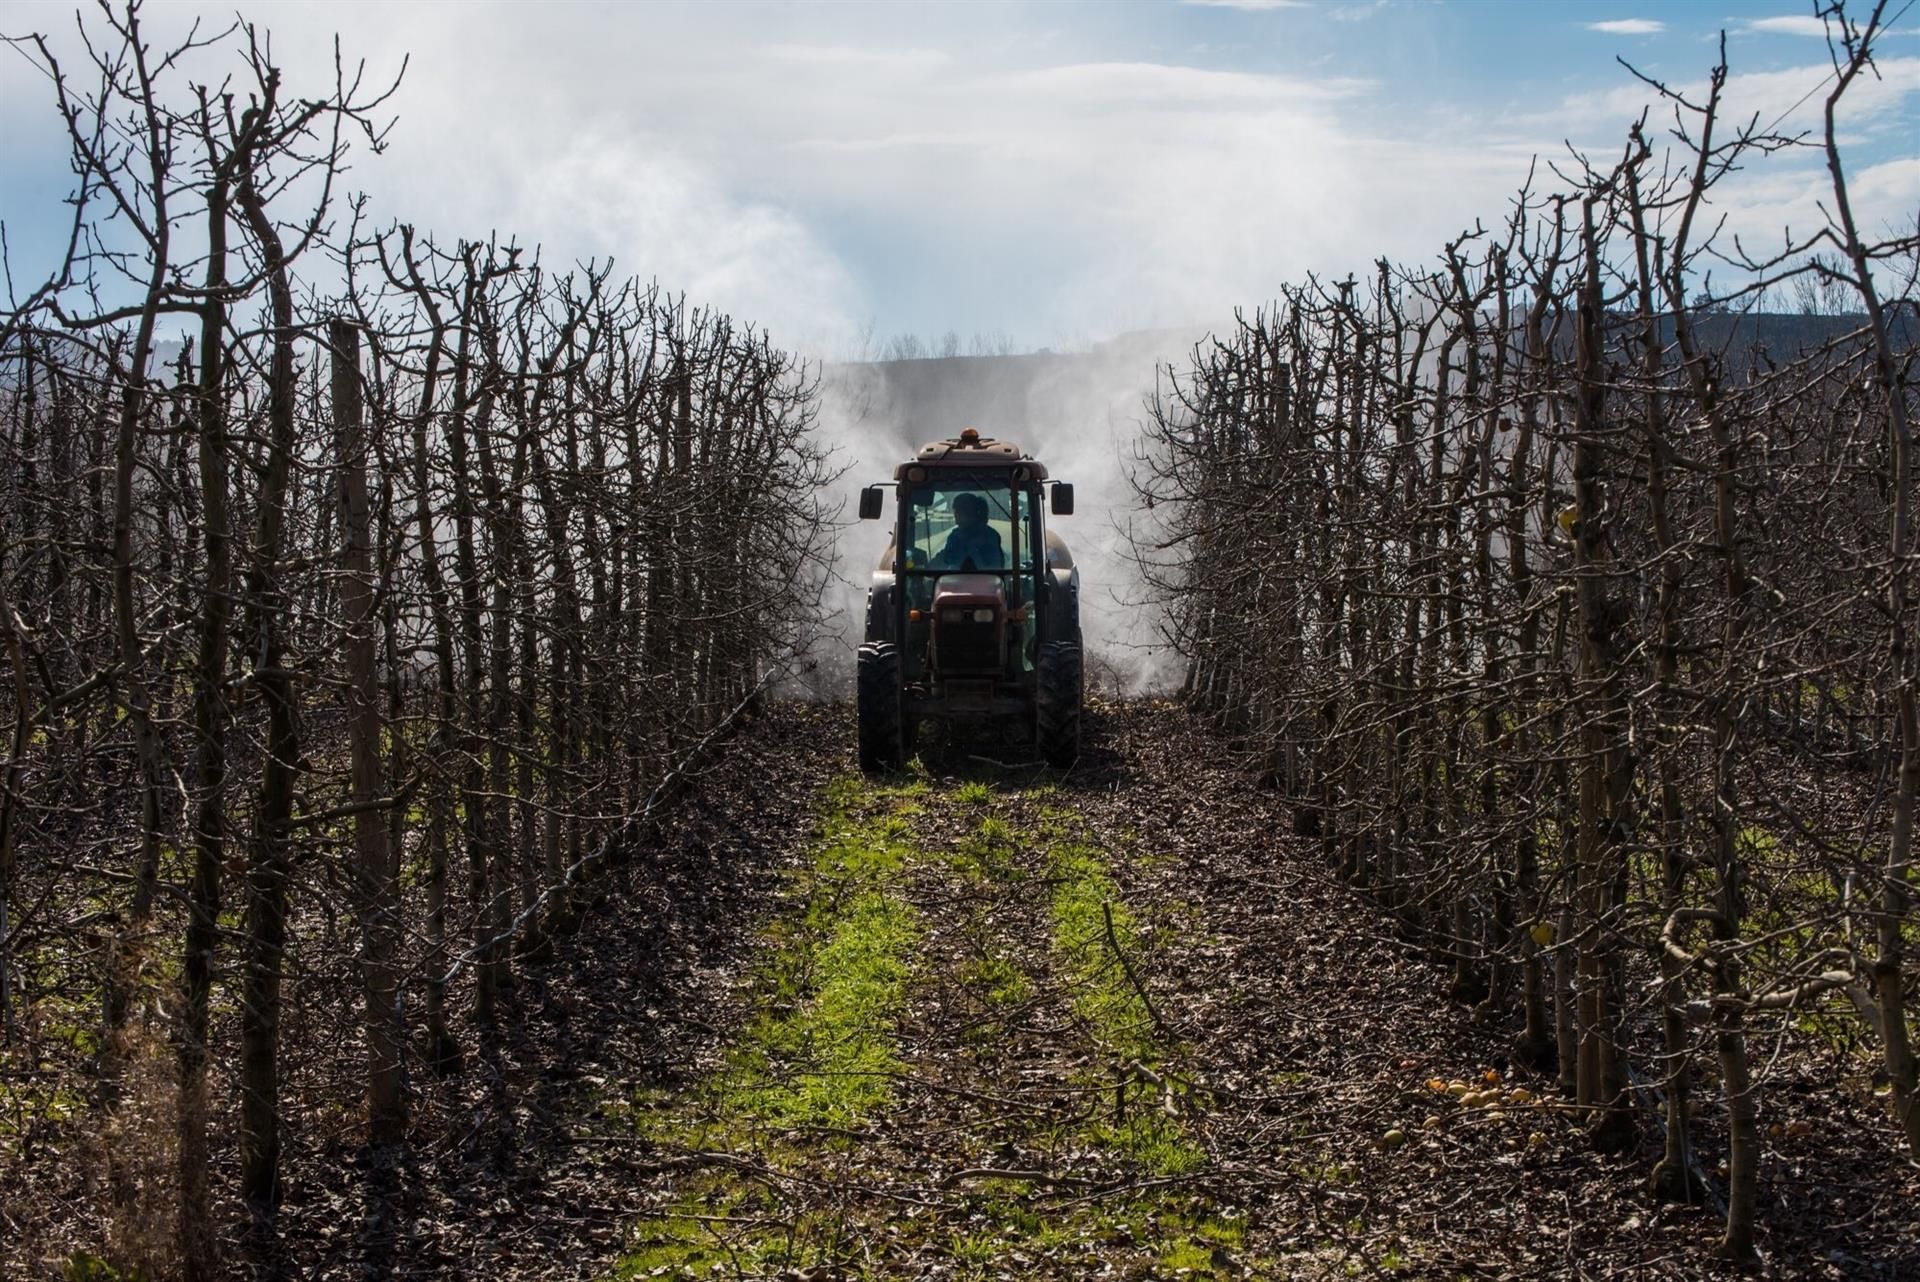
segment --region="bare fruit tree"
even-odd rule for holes
[[[1469,229],[1428,267],[1381,266],[1374,280],[1305,281],[1163,376],[1136,485],[1155,518],[1135,546],[1188,661],[1183,693],[1258,771],[1287,787],[1330,864],[1451,970],[1453,994],[1513,1028],[1517,1057],[1557,1074],[1600,1149],[1624,1148],[1640,1113],[1658,1110],[1665,1140],[1653,1187],[1676,1201],[1725,1195],[1725,1254],[1755,1254],[1768,1069],[1750,1049],[1756,1037],[1868,1073],[1858,1048],[1873,1043],[1901,1152],[1914,1150],[1912,816],[1916,769],[1911,439],[1920,237],[1865,240],[1851,213],[1834,116],[1851,85],[1870,70],[1883,12],[1856,23],[1837,4],[1824,10],[1835,60],[1822,137],[1786,135],[1723,120],[1724,57],[1695,97],[1652,80],[1665,130],[1642,118],[1611,162],[1567,165],[1559,192],[1522,191],[1501,227]],[[1759,256],[1723,236],[1703,211],[1729,175],[1773,152],[1821,148],[1833,183],[1829,225]],[[1844,287],[1849,302],[1801,317],[1762,312],[1770,296],[1831,298]],[[1717,296],[1704,288],[1706,267],[1733,262],[1743,283]],[[1717,1086],[1726,1124],[1704,1120],[1694,1102]]]
[[[72,248],[0,327],[0,581],[8,754],[0,816],[0,996],[9,1116],[35,1118],[0,1144],[10,1215],[37,1247],[148,1275],[221,1276],[233,1241],[267,1274],[293,1270],[281,1242],[288,1185],[315,1178],[315,1142],[346,1112],[366,1153],[362,1255],[393,1252],[407,1146],[453,1133],[461,1092],[429,1089],[479,1065],[498,1105],[472,1142],[498,1141],[515,1103],[497,1068],[517,1017],[521,972],[580,926],[599,875],[633,856],[705,750],[752,714],[819,616],[831,553],[831,460],[814,436],[817,372],[754,327],[593,263],[555,270],[494,235],[440,241],[408,224],[371,228],[363,202],[335,199],[349,149],[381,150],[388,85],[346,60],[317,94],[285,82],[265,33],[243,23],[156,50],[135,3],[88,20],[85,70],[62,67],[47,40],[15,41],[46,70],[74,160]],[[318,290],[301,273],[324,254],[333,292]]]

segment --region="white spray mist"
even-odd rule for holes
[[[1082,578],[1082,621],[1091,679],[1111,692],[1144,693],[1162,688],[1178,676],[1131,557],[1125,530],[1139,521],[1128,476],[1158,368],[1184,360],[1197,336],[1181,330],[1129,334],[1078,352],[934,358],[830,365],[824,370],[820,431],[847,470],[839,483],[844,522],[838,540],[839,608],[808,657],[807,689],[823,697],[842,697],[850,691],[854,652],[862,638],[866,591],[889,534],[885,523],[852,521],[860,486],[890,478],[893,468],[929,440],[957,435],[965,426],[1016,443],[1046,464],[1052,476],[1075,484],[1077,511],[1072,517],[1048,519],[1073,550]]]

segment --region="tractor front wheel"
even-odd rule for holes
[[[901,676],[901,656],[896,646],[886,642],[872,642],[859,647],[857,666],[858,755],[861,770],[869,775],[902,769],[906,756]]]
[[[1079,753],[1083,683],[1082,661],[1079,646],[1066,642],[1049,642],[1042,647],[1037,664],[1036,738],[1040,756],[1049,766],[1064,769],[1073,764]]]

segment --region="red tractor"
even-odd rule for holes
[[[894,470],[895,522],[892,539],[872,577],[857,683],[859,759],[869,774],[898,769],[913,755],[922,727],[934,727],[947,743],[991,733],[1004,742],[1028,743],[1049,765],[1066,768],[1078,755],[1083,688],[1078,572],[1066,543],[1044,525],[1043,506],[1059,517],[1073,513],[1073,489],[1016,446],[966,429],[956,438],[932,442]],[[860,518],[880,519],[886,507],[881,485],[871,485],[861,492]]]

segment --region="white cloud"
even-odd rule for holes
[[[1730,253],[1736,235],[1750,254],[1761,256],[1780,247],[1787,228],[1800,241],[1824,226],[1833,196],[1821,141],[1825,93],[1832,83],[1831,65],[1817,64],[1730,76],[1724,88],[1718,138],[1751,119],[1758,128],[1807,137],[1807,146],[1786,149],[1764,159],[1754,158],[1719,182],[1709,199],[1710,226],[1725,218],[1723,246]],[[1920,96],[1920,56],[1878,59],[1879,78],[1857,78],[1842,100],[1837,118],[1843,151],[1849,155],[1849,196],[1865,235],[1903,227],[1911,230],[1920,199],[1920,157],[1865,160],[1854,150],[1876,135],[1904,133],[1904,151],[1913,152],[1910,127],[1915,98]],[[1646,86],[1630,82],[1601,93],[1570,96],[1553,111],[1523,122],[1527,130],[1557,129],[1576,147],[1608,165],[1618,153],[1627,127],[1656,96]],[[1671,145],[1672,107],[1655,104],[1649,116],[1649,133],[1656,148]],[[1708,86],[1702,80],[1671,85],[1697,104],[1705,101]]]
[[[824,349],[851,336],[860,307],[859,291],[842,263],[795,214],[768,203],[740,199],[722,190],[709,171],[655,139],[589,128],[557,147],[520,147],[511,167],[517,181],[496,191],[484,207],[506,228],[564,248],[565,253],[614,256],[623,272],[658,279],[664,287],[768,329],[777,341]]]
[[[950,61],[950,56],[945,51],[929,49],[873,49],[844,45],[774,44],[763,50],[768,57],[780,62],[831,67],[872,67],[910,70],[937,67]]]
[[[958,149],[984,151],[992,148],[998,140],[990,135],[978,132],[957,131],[948,133],[924,132],[908,132],[860,137],[828,137],[799,139],[791,144],[796,150],[812,150],[831,153],[850,153],[909,152],[917,150]]]
[[[1827,33],[1826,25],[1820,18],[1809,15],[1791,15],[1762,18],[1748,22],[1741,29],[1747,32],[1795,35],[1805,37],[1824,38]]]
[[[1241,104],[1284,101],[1327,100],[1354,96],[1367,90],[1372,82],[1349,78],[1304,79],[1149,63],[1089,63],[1058,66],[1012,76],[1005,82],[1037,97],[1072,103],[1108,105],[1125,102],[1172,104]]]
[[[444,237],[502,232],[542,244],[549,263],[612,253],[629,270],[772,327],[777,338],[844,350],[848,332],[876,314],[882,331],[1005,330],[1033,345],[1219,318],[1311,270],[1364,270],[1377,254],[1426,257],[1440,240],[1501,206],[1525,172],[1528,147],[1499,147],[1443,122],[1388,118],[1381,85],[1350,75],[1281,74],[1186,64],[1054,28],[1013,34],[996,24],[939,32],[922,19],[882,24],[831,6],[789,23],[728,6],[634,10],[551,4],[535,25],[500,7],[457,20],[444,8],[402,5],[378,33],[345,42],[389,62],[414,49],[390,156],[360,162],[349,183],[372,189],[378,217],[405,217]],[[294,86],[323,73],[335,13],[322,7],[287,6],[272,17]]]
[[[1758,127],[1790,133],[1821,128],[1825,91],[1834,74],[1830,64],[1817,64],[1730,75],[1722,93],[1722,123],[1745,120],[1756,115]],[[1657,94],[1638,81],[1625,81],[1605,91],[1568,97],[1552,110],[1529,121],[1562,131],[1577,142],[1596,133],[1611,143],[1648,104],[1655,103],[1649,127],[1663,129],[1671,117],[1671,109],[1656,104]],[[1920,93],[1920,56],[1877,58],[1878,77],[1857,77],[1842,102],[1838,120],[1850,128],[1865,127],[1909,111],[1908,96]],[[1705,101],[1708,86],[1703,78],[1669,83],[1697,104]]]
[[[1726,216],[1721,246],[1730,253],[1736,236],[1748,253],[1760,258],[1780,249],[1789,230],[1794,240],[1801,243],[1830,224],[1827,212],[1833,207],[1831,177],[1819,156],[1808,154],[1785,164],[1733,177],[1711,199],[1708,209],[1715,217]],[[1849,199],[1862,236],[1870,240],[1914,233],[1915,208],[1920,208],[1920,159],[1902,159],[1857,168],[1847,173]]]
[[[1666,31],[1666,24],[1659,20],[1639,18],[1631,18],[1596,22],[1585,24],[1588,30],[1607,34],[1631,36],[1656,35]]]

